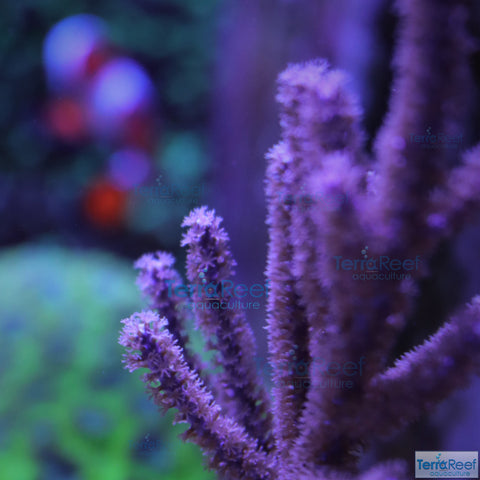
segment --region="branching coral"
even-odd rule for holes
[[[465,112],[465,91],[469,81],[467,60],[470,44],[465,32],[466,2],[445,0],[404,0],[398,2],[402,25],[395,63],[396,76],[388,115],[375,143],[375,160],[362,151],[365,136],[361,127],[361,108],[348,88],[345,74],[330,69],[325,60],[291,66],[279,76],[282,140],[269,152],[266,187],[270,240],[266,276],[271,285],[267,311],[267,327],[273,376],[272,405],[254,369],[255,341],[243,314],[228,309],[196,312],[197,324],[207,337],[207,346],[216,353],[215,364],[223,369],[217,378],[201,379],[204,366],[188,348],[182,316],[186,312],[174,307],[182,299],[166,295],[168,279],[178,279],[171,257],[164,253],[142,257],[136,266],[141,269],[140,283],[158,313],[144,312],[127,319],[120,341],[128,350],[126,362],[130,369],[149,368],[145,379],[155,402],[164,408],[178,408],[177,420],[191,424],[183,436],[196,442],[210,458],[209,465],[230,479],[406,479],[405,465],[395,461],[359,474],[358,461],[362,450],[374,437],[394,433],[467,382],[472,374],[480,374],[480,297],[476,297],[431,337],[391,365],[387,361],[412,310],[419,280],[428,274],[428,262],[440,242],[457,231],[480,202],[480,145],[455,160],[451,143],[433,132],[448,132],[450,139],[460,134]],[[214,212],[204,207],[194,210],[184,222],[187,231],[181,244],[188,247],[187,274],[189,282],[211,284],[220,301],[229,299],[217,286],[233,274],[234,261],[228,247],[228,237]],[[357,358],[366,358],[364,371],[346,388],[325,388],[325,375],[334,375],[342,385],[351,380]],[[308,366],[310,382],[301,389],[294,388],[295,372],[289,367],[295,361]],[[299,191],[313,199],[308,209],[298,209]],[[327,372],[314,368],[319,358],[329,360]],[[321,198],[345,198],[341,204],[324,203]],[[197,290],[194,301],[203,298]]]

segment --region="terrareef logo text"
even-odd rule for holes
[[[440,452],[430,451],[415,451],[415,478],[478,478],[478,451],[444,451]]]
[[[162,184],[161,175],[156,179],[158,186],[136,186],[134,193],[136,197],[141,197],[147,200],[148,203],[165,205],[170,204],[186,204],[197,205],[204,189],[202,184],[191,187],[181,187],[177,185],[169,184]]]
[[[194,311],[201,310],[253,310],[253,309],[257,310],[261,307],[259,302],[244,302],[239,300],[227,301],[193,301],[191,300],[184,303],[178,305],[176,308],[177,311],[186,310]]]
[[[173,283],[170,279],[166,281],[168,289],[168,296],[171,297],[174,295],[180,298],[187,298],[188,296],[197,295],[199,298],[203,296],[209,299],[224,299],[228,297],[243,298],[249,295],[255,298],[268,297],[269,282],[267,281],[264,285],[260,284],[254,284],[249,287],[245,284],[235,284],[230,280],[223,280],[219,283],[211,282],[210,283],[190,284]]]
[[[349,390],[353,388],[355,384],[355,378],[362,377],[366,359],[363,355],[358,361],[347,361],[343,362],[335,361],[328,361],[321,357],[313,357],[310,361],[296,360],[286,361],[278,366],[281,373],[285,374],[285,378],[276,382],[275,385],[280,386],[290,386],[297,390],[308,388],[311,384],[311,378],[315,378],[319,380],[317,384],[320,388],[329,389],[342,389]],[[267,362],[262,367],[269,368],[271,373],[272,366]],[[257,359],[257,367],[259,364],[259,359]]]
[[[142,454],[146,454],[150,453],[156,449],[160,447],[160,443],[158,441],[148,438],[151,436],[148,434],[140,441],[131,441],[131,448],[136,452]]]
[[[259,309],[261,305],[259,301],[243,301],[244,297],[249,296],[255,299],[268,296],[269,284],[268,280],[265,284],[256,283],[249,286],[245,284],[236,284],[230,280],[223,280],[218,283],[212,282],[208,283],[190,284],[174,283],[167,279],[168,297],[176,296],[181,299],[189,299],[185,302],[178,305],[180,309],[187,309],[192,311],[199,310],[244,310]]]
[[[321,357],[312,357],[309,361],[293,359],[277,363],[277,368],[274,375],[273,366],[267,357],[255,356],[254,359],[257,371],[262,373],[263,378],[271,378],[275,386],[286,386],[293,390],[297,390],[308,389],[312,383],[312,379],[316,379],[316,386],[323,389],[352,390],[363,375],[366,364],[366,357],[362,356],[356,361],[346,360],[330,361]],[[214,366],[209,366],[201,370],[213,377],[221,373],[222,369],[218,364]]]
[[[432,127],[427,127],[425,135],[420,135],[410,134],[410,142],[420,145],[423,149],[434,149],[445,148],[458,149],[460,144],[463,142],[463,134],[457,135],[450,135],[443,133],[436,134],[432,134]]]
[[[336,263],[336,270],[353,271],[352,278],[355,280],[401,280],[411,278],[411,274],[403,272],[408,272],[414,269],[417,270],[421,261],[420,256],[416,256],[415,259],[400,259],[394,258],[384,255],[376,258],[372,257],[368,258],[368,245],[361,250],[362,258],[350,259],[337,256],[333,257]]]
[[[329,193],[325,192],[305,193],[305,185],[303,185],[298,193],[289,193],[285,191],[281,191],[277,192],[278,201],[282,202],[283,204],[290,205],[300,211],[304,212],[310,210],[312,207],[317,208],[322,208],[328,211],[334,211],[339,209],[347,201],[347,195],[342,192],[337,192]]]

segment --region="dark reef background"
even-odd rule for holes
[[[278,112],[275,102],[276,76],[290,63],[323,57],[352,76],[352,88],[361,97],[368,134],[367,149],[385,114],[391,81],[390,65],[397,22],[390,0],[98,0],[18,0],[5,0],[0,6],[0,381],[0,478],[23,480],[93,480],[214,479],[202,469],[198,450],[175,439],[182,427],[171,428],[171,416],[162,419],[144,395],[142,383],[121,368],[121,348],[117,343],[120,320],[145,305],[136,289],[132,261],[147,251],[170,250],[183,272],[185,253],[179,248],[182,219],[194,205],[207,204],[223,217],[238,265],[237,279],[246,283],[263,283],[267,237],[264,191],[265,153],[279,137]],[[419,305],[409,328],[398,342],[398,354],[433,332],[458,305],[480,290],[480,216],[457,238],[444,244],[432,263],[432,276],[423,282]],[[421,419],[403,434],[373,448],[367,460],[401,457],[413,462],[412,450],[472,450],[480,423],[479,380],[441,405],[429,419]],[[80,65],[55,65],[44,54],[45,40],[60,20],[85,13],[103,20],[104,31]],[[134,84],[135,73],[114,73],[107,91],[138,93],[138,102],[127,106],[95,100],[99,71],[116,58],[129,58],[149,82]],[[471,120],[464,133],[466,148],[480,139],[480,114],[478,92],[480,81],[480,49],[470,59],[477,91],[471,91]],[[174,191],[171,203],[156,203],[136,192],[135,185],[151,186],[167,185]],[[266,356],[263,310],[250,312],[249,318],[259,340],[259,356]],[[480,42],[480,4],[474,3],[470,26],[473,39]],[[48,82],[46,73],[70,67],[71,82]]]

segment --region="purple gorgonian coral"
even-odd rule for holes
[[[467,1],[437,0],[398,0],[401,28],[394,65],[395,76],[388,114],[374,144],[374,158],[364,151],[360,106],[348,88],[346,74],[331,69],[324,60],[291,66],[279,76],[282,139],[269,153],[266,186],[270,238],[266,274],[270,287],[267,310],[268,346],[273,373],[271,397],[264,387],[255,365],[255,339],[243,312],[227,309],[195,310],[196,325],[204,334],[218,374],[206,373],[211,368],[192,352],[185,325],[189,313],[181,290],[169,289],[172,282],[181,282],[171,254],[161,252],[145,255],[137,262],[140,288],[150,297],[152,310],[136,314],[125,320],[120,342],[127,350],[125,362],[129,369],[148,368],[144,378],[154,402],[163,409],[177,408],[176,421],[189,424],[182,437],[198,444],[208,458],[208,465],[226,479],[312,480],[316,479],[401,480],[408,477],[405,463],[393,460],[359,473],[359,457],[371,441],[401,429],[480,373],[480,296],[475,297],[432,336],[391,364],[390,357],[414,307],[419,281],[429,275],[428,263],[440,243],[458,231],[480,204],[480,145],[461,153],[462,148],[445,148],[460,135],[466,115],[471,43],[466,33]],[[215,212],[203,207],[193,210],[182,225],[187,228],[181,245],[187,248],[187,279],[193,284],[213,285],[219,303],[233,298],[218,286],[233,275],[235,262],[230,251],[228,236]],[[328,372],[348,388],[325,388],[325,371],[314,368],[316,359],[328,359]],[[299,389],[294,385],[298,371],[284,366],[300,361],[308,371],[309,381]],[[362,372],[351,382],[357,358],[367,358]],[[299,191],[310,196],[309,208],[298,208]],[[321,198],[343,198],[342,204],[325,204]],[[447,140],[432,136],[430,132],[448,132]],[[195,289],[193,300],[202,301],[202,290]],[[395,278],[381,277],[395,271]]]

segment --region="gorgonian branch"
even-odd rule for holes
[[[365,399],[362,406],[362,417],[351,427],[358,435],[371,434],[385,435],[411,422],[459,388],[466,386],[473,374],[480,375],[480,296],[475,296],[464,311],[445,324],[432,336],[422,344],[398,359],[393,367],[373,378],[365,394]]]
[[[124,327],[119,342],[127,351],[124,362],[131,372],[139,368],[146,368],[151,371],[143,377],[154,402],[165,411],[174,408],[179,409],[174,418],[176,423],[187,423],[191,426],[182,434],[182,439],[194,442],[208,455],[210,467],[225,475],[229,478],[255,480],[267,480],[271,478],[271,464],[265,453],[260,450],[257,441],[249,436],[244,429],[231,419],[222,415],[221,408],[215,401],[198,376],[187,364],[178,343],[168,331],[168,320],[150,311],[135,314],[122,321]]]
[[[271,432],[271,416],[269,399],[256,369],[255,361],[256,347],[255,339],[244,312],[226,308],[200,309],[196,311],[197,321],[207,340],[207,346],[218,354],[216,358],[217,365],[224,369],[218,377],[224,393],[221,399],[223,405],[234,405],[229,411],[240,424],[245,426],[247,432],[259,440],[261,446],[267,451],[273,449],[273,438]],[[233,267],[236,263],[230,251],[228,235],[220,225],[222,219],[204,207],[194,209],[181,225],[188,228],[180,245],[187,247],[187,276],[191,282],[206,287],[202,290],[196,289],[193,296],[194,303],[212,301],[212,294],[219,306],[226,305],[233,298],[231,294],[223,291],[222,282],[228,280],[233,273]]]
[[[206,371],[207,369],[200,358],[188,348],[189,338],[186,327],[185,308],[185,299],[176,294],[173,286],[181,283],[181,275],[173,268],[175,261],[174,256],[166,252],[158,252],[151,254],[145,254],[136,261],[134,267],[140,271],[136,282],[141,290],[150,300],[150,308],[157,310],[160,316],[168,319],[168,329],[177,342],[182,351],[187,364],[203,376],[205,383],[209,385],[210,381]]]

